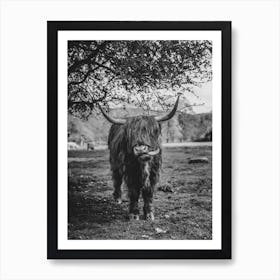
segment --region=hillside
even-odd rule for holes
[[[212,113],[194,114],[188,114],[179,112],[170,120],[162,124],[162,139],[163,143],[174,142],[199,141],[211,141],[212,137]],[[71,115],[68,116],[68,137],[69,141],[79,143],[81,142],[81,138],[86,142],[91,142],[95,144],[106,144],[109,130],[111,124],[99,114],[94,114],[87,120],[83,120],[76,118]],[[120,117],[134,116],[144,114],[141,109],[130,108],[122,109],[117,108],[110,111],[110,115]],[[159,112],[151,112],[151,115],[157,115]]]

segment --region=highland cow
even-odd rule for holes
[[[108,140],[108,144],[110,152],[110,161],[114,190],[113,196],[117,202],[121,204],[121,187],[123,179],[128,188],[128,193],[130,201],[129,210],[129,218],[139,220],[139,213],[138,202],[141,192],[144,202],[144,218],[148,220],[154,220],[153,197],[155,186],[159,179],[159,175],[162,159],[162,153],[160,137],[161,133],[161,122],[170,120],[175,115],[178,105],[180,95],[179,95],[171,112],[164,116],[142,116],[130,117],[126,119],[117,119],[111,117],[99,106],[102,113],[107,120],[113,124],[110,129]]]

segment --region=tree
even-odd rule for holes
[[[163,124],[162,128],[163,142],[169,143],[172,142],[181,142],[183,138],[182,128],[181,127],[178,118],[178,114],[175,115],[175,116],[164,124]]]
[[[143,108],[149,111],[151,103],[156,102],[161,105],[162,109],[166,110],[171,104],[167,101],[169,96],[161,96],[158,91],[167,90],[176,90],[178,91],[191,90],[192,85],[197,85],[212,80],[212,74],[211,65],[212,59],[212,42],[207,40],[197,41],[190,41],[68,41],[68,108],[70,113],[85,116],[89,116],[98,103],[108,107],[110,103],[118,104],[121,102],[127,102]]]

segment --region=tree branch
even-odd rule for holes
[[[99,66],[95,67],[94,69],[90,70],[85,74],[83,79],[79,81],[73,81],[68,84],[68,87],[72,86],[70,85],[75,85],[83,83],[88,77],[89,75],[99,68]]]
[[[70,66],[68,68],[68,75],[73,72],[82,65],[86,64],[91,62],[91,61],[100,51],[101,50],[106,47],[107,42],[105,41],[101,43],[96,50],[92,51],[92,52],[87,58],[80,60],[79,60],[75,62]]]
[[[108,70],[116,75],[119,75],[119,73],[118,73],[114,70],[109,67],[99,63],[95,61],[96,62],[91,62],[94,64],[98,65],[98,66]]]
[[[91,101],[82,101],[84,100],[78,101],[68,100],[68,107],[72,107],[70,106],[77,104],[86,105],[90,107],[92,109],[94,105],[95,104],[102,101],[106,98],[108,93],[107,91],[103,89],[104,95],[96,99],[94,99],[94,98],[90,93]]]

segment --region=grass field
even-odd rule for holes
[[[163,163],[160,182],[156,189],[154,197],[155,221],[145,221],[141,216],[139,221],[128,221],[128,206],[127,191],[123,189],[123,196],[124,200],[122,204],[115,204],[112,195],[113,190],[109,164],[109,155],[107,150],[93,151],[69,151],[68,164],[69,179],[68,188],[68,239],[177,239],[181,240],[188,239],[212,239],[212,146],[194,147],[172,147],[163,149]],[[209,163],[201,163],[189,164],[188,161],[191,157],[209,157]],[[143,202],[140,198],[139,210],[143,208]]]

